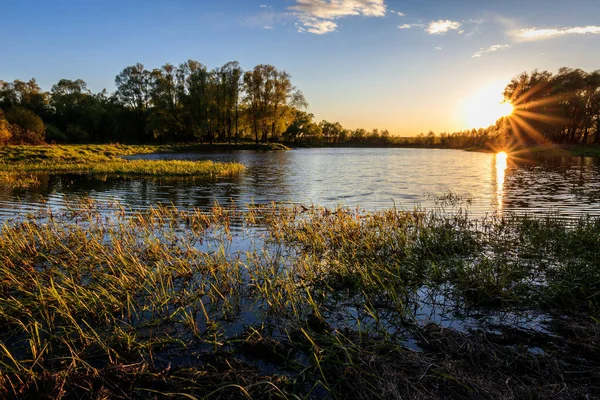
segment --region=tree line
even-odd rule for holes
[[[244,138],[252,138],[255,142],[277,141],[292,123],[296,110],[307,107],[303,94],[291,82],[291,76],[285,71],[281,71],[270,65],[258,65],[249,71],[244,72],[237,62],[230,62],[221,67],[210,70],[198,61],[190,60],[178,66],[168,63],[159,68],[148,70],[140,63],[124,68],[115,78],[116,91],[110,95],[106,90],[92,94],[84,80],[61,79],[47,92],[43,91],[34,79],[27,81],[0,82],[0,143],[40,143],[44,142],[69,143],[110,142],[225,142],[232,143]]]
[[[512,115],[501,118],[488,128],[468,130],[446,134],[419,136],[412,142],[416,144],[435,143],[445,147],[454,147],[459,148],[492,146],[497,143],[506,141],[528,145],[548,143],[589,145],[590,144],[600,145],[600,70],[589,72],[578,69],[563,67],[555,74],[548,71],[540,71],[524,72],[511,80],[507,85],[503,93],[505,101],[510,101],[514,108]]]
[[[140,143],[161,142],[235,142],[242,140],[284,142],[293,145],[320,146],[413,146],[459,148],[488,146],[498,142],[515,141],[527,144],[548,142],[578,144],[600,144],[600,71],[586,72],[580,69],[560,68],[556,74],[546,71],[525,72],[509,81],[503,95],[516,108],[511,116],[501,118],[488,128],[437,134],[433,132],[403,138],[391,135],[388,130],[346,129],[339,122],[315,121],[314,115],[306,111],[307,103],[301,91],[293,85],[289,74],[270,65],[258,65],[249,71],[243,71],[236,61],[211,70],[197,61],[190,60],[178,66],[169,63],[149,71],[140,63],[125,68],[115,78],[115,92],[110,94],[105,90],[92,94],[85,81],[62,79],[47,92],[42,91],[33,78],[29,81],[0,82],[0,143],[39,143],[136,142]]]
[[[336,145],[424,147],[460,148],[477,147],[490,147],[509,142],[527,145],[546,143],[585,144],[600,144],[600,70],[590,72],[565,67],[559,69],[556,74],[546,71],[523,72],[508,83],[503,93],[505,100],[512,103],[515,109],[512,115],[498,119],[495,123],[486,128],[470,129],[454,132],[444,132],[437,134],[431,131],[410,137],[391,136],[387,130],[380,131],[376,129],[369,131],[362,129],[349,130],[344,128],[337,122],[322,121],[317,124],[313,119],[313,115],[301,110],[296,110],[294,120],[284,135],[285,139],[293,143],[305,143],[311,145]]]

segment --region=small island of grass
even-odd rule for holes
[[[94,175],[109,175],[135,177],[143,176],[168,177],[180,177],[184,176],[205,177],[223,176],[239,174],[245,168],[242,164],[233,162],[229,163],[214,162],[209,160],[197,161],[165,160],[135,160],[122,158],[125,156],[158,152],[177,151],[185,150],[186,146],[108,145],[44,145],[30,146],[5,146],[0,149],[0,183],[7,187],[15,189],[24,189],[39,185],[39,181],[34,174],[39,173],[66,174],[76,173]]]

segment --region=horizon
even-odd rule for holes
[[[149,69],[158,68],[168,62],[176,65],[192,58],[213,69],[235,59],[247,71],[257,64],[270,64],[291,74],[293,84],[303,92],[316,121],[340,122],[345,128],[386,129],[394,136],[407,137],[429,132],[452,132],[481,127],[464,110],[490,97],[481,97],[482,90],[507,84],[516,75],[536,69],[555,73],[560,67],[580,68],[589,72],[599,69],[600,54],[589,51],[600,43],[600,26],[593,24],[600,18],[600,4],[587,0],[555,3],[541,15],[542,1],[523,2],[511,1],[481,7],[474,0],[460,3],[368,0],[313,0],[244,2],[231,0],[200,5],[188,0],[169,5],[159,1],[119,3],[111,2],[84,4],[64,0],[52,4],[36,1],[4,6],[9,19],[0,29],[0,36],[12,38],[5,47],[0,65],[0,79],[6,81],[35,79],[45,91],[61,79],[84,79],[92,92],[115,91],[114,77],[127,66],[140,62]]]

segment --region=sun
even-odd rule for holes
[[[495,123],[500,118],[506,116],[511,115],[514,109],[510,102],[505,102],[502,94],[507,82],[494,82],[480,88],[462,103],[462,115],[466,124],[469,129],[474,128],[485,128]]]

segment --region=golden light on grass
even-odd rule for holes
[[[462,107],[462,111],[463,117],[466,122],[469,129],[473,128],[477,129],[487,127],[495,123],[499,118],[511,115],[514,109],[513,105],[509,102],[504,101],[502,94],[505,83],[500,82],[490,84],[481,88],[463,102]]]

